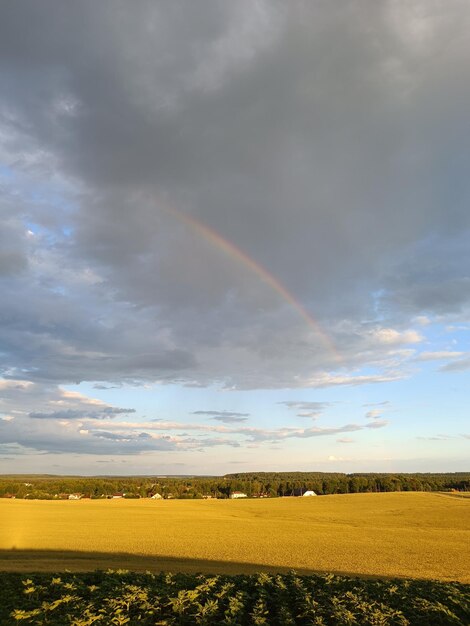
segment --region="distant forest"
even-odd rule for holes
[[[358,473],[352,474],[308,472],[290,472],[284,473],[255,472],[230,474],[220,477],[183,476],[93,477],[73,477],[26,475],[0,475],[0,497],[13,497],[25,499],[64,499],[75,493],[78,497],[99,498],[114,497],[143,498],[158,494],[165,498],[191,499],[196,498],[229,498],[234,491],[241,491],[249,497],[275,497],[300,496],[307,490],[312,490],[319,495],[355,493],[403,491],[470,491],[470,473],[396,473]]]

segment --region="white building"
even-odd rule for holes
[[[230,496],[231,499],[245,498],[249,497],[244,493],[239,491],[235,491],[231,493]]]
[[[152,498],[150,499],[162,499],[162,495],[158,493],[156,493],[150,497]]]
[[[318,495],[313,491],[311,490],[307,490],[304,494],[303,492],[303,497],[307,497],[314,496]]]

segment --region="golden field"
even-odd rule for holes
[[[295,569],[300,572],[325,572],[392,577],[432,578],[470,582],[470,500],[434,493],[384,493],[327,496],[312,498],[290,498],[251,500],[100,500],[56,501],[0,500],[0,569],[26,571],[71,569],[78,570],[113,567],[141,570],[201,571],[219,573],[251,572],[259,569],[278,570]]]

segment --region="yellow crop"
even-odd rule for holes
[[[348,574],[429,578],[470,582],[470,500],[432,493],[383,493],[327,496],[312,498],[288,498],[253,500],[101,500],[55,501],[0,500],[0,569],[28,571],[123,567],[127,569],[220,572],[232,573],[271,569],[282,571],[294,569],[302,573],[324,571]]]

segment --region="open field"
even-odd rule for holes
[[[270,571],[329,572],[369,576],[432,578],[470,582],[470,500],[427,493],[385,493],[344,495],[310,498],[291,498],[235,501],[219,500],[105,500],[55,501],[0,500],[0,569],[14,571],[92,570],[96,568],[121,567],[133,570],[244,573],[262,570]]]

